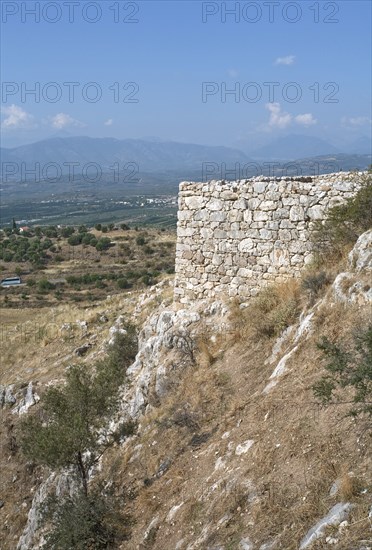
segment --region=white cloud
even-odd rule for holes
[[[28,113],[20,107],[14,104],[9,106],[5,106],[1,107],[1,111],[5,116],[4,120],[2,121],[1,126],[5,129],[14,129],[30,127],[32,125],[33,117],[32,115]]]
[[[113,123],[113,119],[109,118],[111,119],[106,120],[104,123],[105,126],[111,126]]]
[[[57,129],[62,129],[69,126],[82,127],[85,125],[81,122],[75,119],[69,115],[64,113],[58,113],[58,114],[54,116],[49,119],[51,123],[52,126]]]
[[[282,57],[278,57],[275,62],[276,65],[291,65],[293,64],[295,60],[295,56],[293,55],[287,55],[289,56]]]
[[[295,117],[295,122],[304,126],[309,126],[313,125],[317,123],[317,121],[310,112],[305,114],[300,114]]]
[[[276,102],[272,103],[267,103],[265,107],[269,110],[270,114],[269,122],[269,126],[273,128],[277,127],[282,129],[287,127],[292,122],[292,117],[289,113],[283,112],[281,110],[280,104]]]
[[[344,116],[346,117],[342,117],[341,122],[343,126],[348,126],[357,127],[371,124],[371,122],[372,122],[370,118],[365,116],[353,117],[348,117]]]

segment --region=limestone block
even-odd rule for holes
[[[238,272],[237,273],[238,277],[246,278],[250,278],[253,277],[253,272],[251,269],[243,268],[239,268]]]
[[[259,206],[261,202],[261,200],[257,198],[252,198],[248,200],[248,208],[253,211],[256,210]]]
[[[314,205],[308,209],[306,213],[310,219],[311,220],[316,220],[323,219],[324,217],[324,209],[322,206],[318,205]]]
[[[234,202],[233,207],[235,209],[241,210],[245,210],[248,208],[248,204],[246,200],[247,199],[241,198]]]
[[[289,252],[287,249],[281,248],[274,248],[271,255],[270,260],[271,258],[271,263],[275,266],[289,266]]]
[[[205,201],[204,197],[200,196],[192,196],[188,197],[184,197],[186,198],[184,199],[186,207],[190,209],[191,210],[199,210],[205,206]]]
[[[272,232],[264,228],[259,230],[260,237],[261,239],[270,240],[272,237]]]
[[[254,242],[251,238],[248,238],[244,239],[239,243],[238,248],[240,252],[246,252],[250,250],[254,247]]]
[[[206,207],[208,210],[215,211],[219,211],[223,210],[224,204],[222,200],[218,199],[212,199],[207,203]]]
[[[304,208],[298,205],[295,205],[291,207],[289,215],[289,219],[292,221],[299,221],[304,220]]]
[[[253,212],[253,217],[254,221],[265,221],[269,219],[269,213],[258,210]]]
[[[275,202],[271,200],[265,200],[261,202],[260,209],[264,211],[267,211],[276,210],[277,206]]]
[[[222,222],[226,221],[227,217],[227,213],[222,211],[214,211],[210,213],[209,218],[211,222]]]
[[[223,230],[217,229],[213,232],[213,238],[218,239],[226,239],[228,236],[227,232]]]
[[[260,194],[264,192],[267,186],[267,183],[265,182],[256,182],[258,183],[254,183],[253,189],[254,187],[254,192]]]
[[[204,222],[209,219],[209,217],[210,213],[205,209],[201,209],[203,210],[197,210],[194,214],[193,218],[195,221],[199,221]]]

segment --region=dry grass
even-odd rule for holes
[[[259,293],[251,302],[248,306],[242,309],[237,301],[233,302],[230,312],[230,320],[232,328],[231,333],[231,344],[252,337],[258,340],[277,336],[287,327],[295,322],[299,315],[305,300],[298,280],[293,279],[276,285],[271,285],[264,288]]]

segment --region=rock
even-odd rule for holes
[[[328,514],[319,521],[315,526],[310,529],[302,540],[300,546],[299,550],[303,550],[308,547],[316,540],[322,536],[323,536],[325,529],[329,526],[336,526],[338,525],[347,518],[353,506],[352,504],[348,503],[339,503],[332,507]]]
[[[0,509],[4,507],[5,503],[3,500],[0,500]]]
[[[85,355],[91,347],[91,344],[86,344],[84,345],[79,347],[75,349],[74,353],[79,357],[81,357]]]
[[[109,320],[107,316],[103,314],[103,316],[102,314],[99,318],[99,322],[101,323],[105,323],[109,321],[107,320]]]
[[[363,270],[368,272],[372,270],[372,230],[369,230],[361,235],[358,239],[356,243],[350,253],[349,252],[348,260],[350,268],[354,269],[357,273]]]
[[[246,537],[246,538],[241,539],[239,543],[239,550],[253,550],[253,545],[249,538]]]
[[[238,444],[235,450],[235,454],[238,456],[239,456],[248,452],[248,451],[254,443],[254,441],[252,440],[248,440],[241,444]]]
[[[87,321],[83,321],[77,320],[76,323],[83,331],[87,331],[88,327],[88,325]]]
[[[168,522],[171,522],[178,511],[183,505],[184,504],[182,501],[181,503],[172,507],[169,512],[166,518],[167,523]]]
[[[171,465],[171,459],[167,458],[161,463],[156,474],[156,477],[159,478],[163,476],[169,469]]]
[[[21,415],[27,413],[28,409],[40,401],[40,397],[33,391],[33,383],[29,382],[27,386],[26,392],[23,398],[19,402],[16,407],[13,408],[12,413]]]
[[[3,399],[3,403],[7,405],[14,405],[16,402],[16,398],[13,394],[14,384],[11,384],[7,386],[6,385]]]

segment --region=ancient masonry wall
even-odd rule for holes
[[[184,182],[180,184],[176,255],[175,302],[185,304],[205,298],[232,297],[238,296],[242,300],[256,294],[261,287],[267,283],[299,276],[301,269],[311,260],[311,243],[309,239],[314,220],[323,219],[327,209],[355,193],[359,185],[355,181],[355,174],[339,173],[315,177],[277,178],[258,177],[247,180],[229,182],[221,181],[211,181],[206,183]]]

